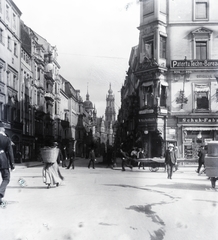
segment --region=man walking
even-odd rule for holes
[[[173,144],[169,144],[165,154],[165,162],[167,170],[167,177],[168,179],[172,179],[173,168],[175,165],[177,161],[177,158],[174,150],[174,146]]]
[[[11,145],[11,141],[9,137],[5,134],[5,130],[4,126],[2,122],[0,122],[0,169],[2,180],[2,182],[0,186],[0,205],[4,205],[4,203],[2,199],[5,195],[6,188],[10,181],[10,171],[9,169],[10,167],[12,171],[15,167],[14,166],[14,159],[13,150]]]
[[[95,155],[94,148],[92,148],[89,154],[89,158],[90,160],[88,166],[89,169],[91,165],[92,162],[92,166],[94,170],[95,168]]]

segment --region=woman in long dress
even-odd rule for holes
[[[47,186],[47,188],[49,188],[53,185],[57,186],[58,187],[60,183],[60,182],[64,180],[64,178],[61,173],[59,167],[58,162],[58,158],[53,162],[47,162],[45,158],[44,160],[43,158],[44,164],[42,172],[43,177],[43,181]],[[57,146],[53,147],[56,148],[57,148]],[[58,150],[59,152],[59,149]]]

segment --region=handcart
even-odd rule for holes
[[[161,167],[165,168],[165,159],[163,158],[138,158],[140,159],[135,159],[135,161],[140,162],[144,164],[144,167],[149,167],[149,170],[152,172],[157,172]]]
[[[218,181],[218,141],[210,141],[212,142],[208,142],[208,152],[205,157],[205,165],[206,175],[210,178],[211,182],[212,189],[213,188],[215,188],[216,184],[217,179]]]

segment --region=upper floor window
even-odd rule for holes
[[[8,42],[7,46],[10,51],[11,49],[11,39],[8,35]]]
[[[209,109],[209,86],[205,84],[200,85],[196,84],[195,87],[195,110],[198,111],[208,111]]]
[[[14,55],[17,56],[17,43],[14,42]]]
[[[0,64],[0,81],[3,82],[3,68]]]
[[[10,6],[6,5],[6,19],[9,20],[9,7]]]
[[[13,14],[13,28],[17,29],[16,28],[16,16],[17,15]]]
[[[195,3],[195,20],[207,20],[208,18],[208,1],[206,0],[196,0]]]
[[[160,36],[160,58],[162,58],[166,59],[166,37],[162,36]]]
[[[3,29],[0,28],[0,42],[3,43]]]
[[[203,60],[210,59],[211,57],[211,39],[212,31],[209,29],[202,27],[190,32],[192,33],[193,51],[193,59]]]
[[[205,41],[196,41],[196,59],[202,60],[206,60],[207,58],[207,42]]]
[[[154,55],[153,39],[149,39],[151,40],[145,40],[144,43],[144,49],[145,57],[149,59],[153,59]]]
[[[145,106],[149,108],[153,107],[153,87],[152,83],[151,85],[147,83],[146,82],[143,86],[142,84],[143,88],[143,106]]]
[[[143,3],[143,14],[146,15],[150,14],[154,12],[154,1],[152,0],[144,0]]]

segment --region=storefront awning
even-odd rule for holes
[[[183,128],[183,130],[190,131],[209,131],[218,130],[218,126],[216,127],[211,127],[207,126],[209,127],[187,127]]]

